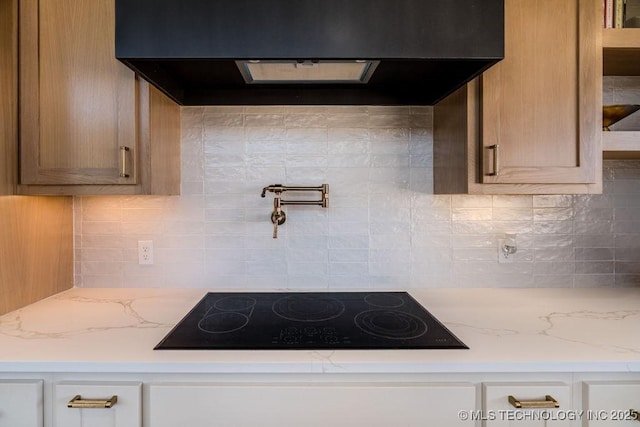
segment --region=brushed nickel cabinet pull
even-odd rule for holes
[[[89,408],[94,409],[99,409],[112,408],[117,402],[117,395],[112,396],[110,399],[103,400],[97,399],[82,399],[80,395],[75,395],[72,400],[68,402],[67,407],[70,408],[76,408],[85,409]]]
[[[493,172],[485,174],[488,176],[498,176],[499,174],[499,147],[498,143],[493,145],[485,147],[491,150],[493,150]]]
[[[130,150],[129,147],[124,146],[120,146],[121,159],[120,170],[120,177],[127,178],[131,177],[130,176],[127,169],[127,154]]]
[[[509,394],[508,399],[509,403],[514,407],[519,409],[522,408],[560,408],[559,402],[549,395],[546,395],[544,401],[521,401],[517,399],[513,396]]]

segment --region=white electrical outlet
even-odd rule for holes
[[[516,254],[510,254],[506,257],[505,258],[505,253],[503,249],[503,247],[507,241],[506,239],[499,239],[498,242],[498,262],[501,263],[513,263],[515,255]]]
[[[139,240],[138,243],[138,253],[139,265],[154,265],[153,240]]]

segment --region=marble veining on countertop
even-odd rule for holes
[[[448,288],[409,290],[411,294],[468,346],[470,350],[338,350],[328,351],[294,350],[233,351],[229,350],[154,351],[153,347],[175,326],[208,290],[204,289],[89,289],[75,288],[0,317],[0,372],[156,372],[160,373],[207,372],[256,373],[413,373],[482,372],[640,372],[640,288],[611,288],[580,289],[560,288],[538,289],[516,289],[498,288],[454,289]]]

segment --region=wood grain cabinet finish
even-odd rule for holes
[[[179,169],[179,108],[146,83],[137,79],[132,71],[115,59],[115,20],[114,0],[21,0],[20,5],[20,135],[21,193],[30,194],[178,194],[179,178],[175,180],[175,171]],[[172,165],[168,170],[150,170],[156,163]],[[162,157],[163,161],[154,163],[150,160],[153,155]],[[158,122],[158,111],[164,116]],[[151,178],[158,183],[147,182]]]
[[[601,22],[602,3],[594,0],[505,0],[505,59],[488,70],[478,79],[435,106],[434,121],[434,184],[436,193],[519,194],[573,193],[600,193],[602,185],[601,123],[602,75]]]
[[[17,58],[18,44],[17,5],[19,0],[5,0],[0,3],[0,128],[0,195],[9,195],[14,194],[17,180],[17,167],[18,115],[17,98],[18,76],[18,62]]]

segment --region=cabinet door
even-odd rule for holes
[[[483,383],[483,416],[485,420],[485,427],[495,427],[504,426],[513,427],[518,426],[537,427],[569,426],[573,422],[570,416],[563,416],[572,410],[570,387],[566,384],[553,382],[549,383],[509,383]],[[510,395],[522,405],[520,409],[510,402]],[[553,407],[553,402],[547,400],[546,395],[558,402],[558,408]],[[532,406],[543,405],[552,407],[538,408]]]
[[[625,426],[631,427],[640,425],[640,418],[638,414],[640,411],[640,381],[631,382],[612,381],[610,382],[585,382],[583,386],[583,407],[585,414],[583,417],[585,427],[616,426],[624,427]]]
[[[136,180],[135,168],[136,140],[136,85],[134,73],[115,59],[115,13],[114,0],[24,0],[20,4],[20,100],[21,184],[134,184]]]
[[[142,423],[141,406],[141,383],[133,382],[106,382],[102,383],[84,382],[63,382],[55,385],[54,416],[54,427],[141,427]],[[100,401],[95,405],[100,407],[83,408],[79,407],[68,407],[69,403],[78,395],[80,402],[76,399],[78,406],[82,406],[85,401]],[[110,407],[105,407],[107,401],[113,398],[114,395],[118,400]]]
[[[474,422],[458,415],[461,410],[474,410],[476,400],[476,390],[473,384],[408,384],[386,383],[324,384],[216,384],[150,384],[150,424],[154,427],[173,427],[181,425],[192,427],[224,426],[229,427],[259,426],[264,427],[288,426],[305,427],[313,426],[352,427],[357,426],[380,427],[398,426],[409,427],[436,426],[440,427],[473,426]]]
[[[596,183],[599,178],[598,171],[601,167],[601,87],[602,61],[600,31],[601,2],[590,0],[505,0],[505,59],[486,71],[481,77],[482,103],[481,116],[482,162],[481,182],[487,184],[547,184]]]
[[[0,427],[43,427],[43,388],[42,381],[38,380],[11,381],[5,380],[0,380]]]
[[[17,180],[17,173],[18,109],[17,97],[18,79],[17,43],[18,29],[17,19],[18,0],[5,0],[0,3],[0,72],[2,76],[0,80],[0,130],[0,195],[9,195],[14,194]]]

